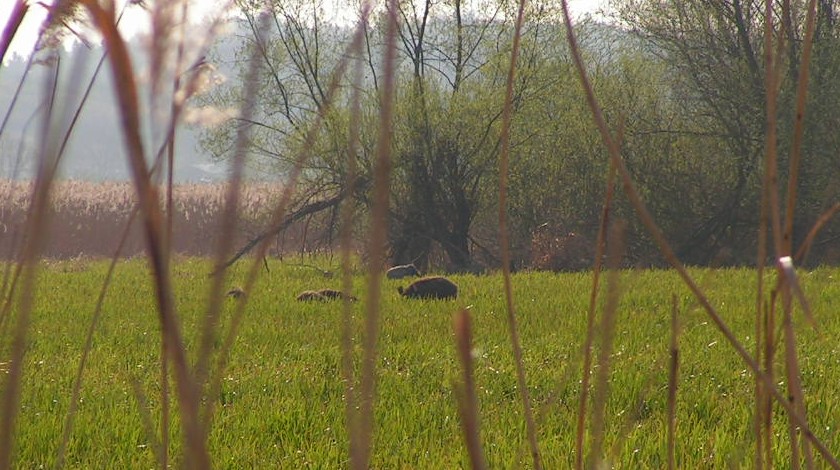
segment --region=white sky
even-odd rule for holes
[[[26,56],[30,53],[36,40],[40,26],[46,16],[45,8],[33,0],[29,0],[30,8],[7,53],[7,60],[14,54]],[[147,12],[137,6],[133,6],[128,10],[121,23],[121,29],[126,37],[131,37],[141,32],[148,31],[149,17]],[[219,15],[219,11],[226,2],[215,0],[199,0],[191,3],[191,8],[195,18]],[[607,0],[567,0],[574,16],[595,12]],[[16,2],[15,0],[0,0],[0,31],[6,25]],[[118,5],[124,4],[126,0],[117,0]],[[52,3],[52,0],[41,0],[45,3]]]

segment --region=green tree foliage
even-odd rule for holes
[[[670,80],[667,92],[679,118],[667,128],[657,132],[677,132],[681,154],[673,157],[684,159],[688,171],[709,187],[701,200],[708,208],[702,213],[686,212],[699,217],[684,220],[686,229],[678,238],[678,253],[689,262],[708,263],[718,254],[731,252],[733,262],[747,262],[754,252],[759,197],[766,124],[764,76],[764,2],[685,0],[666,2],[643,0],[618,0],[616,4],[619,18],[648,43],[650,52],[660,59]],[[795,240],[801,240],[820,213],[837,199],[838,189],[836,177],[838,146],[836,132],[828,131],[838,125],[838,35],[836,1],[819,1],[817,11],[817,25],[811,69],[798,203],[795,220]],[[786,179],[794,119],[794,103],[804,38],[806,2],[774,2],[774,48],[781,44],[782,48],[771,52],[780,59],[779,103],[779,163],[783,187]],[[668,208],[681,210],[680,203],[657,209],[667,223],[675,217]],[[660,179],[655,170],[648,176]],[[705,164],[687,159],[708,160]]]
[[[736,14],[703,15],[699,3],[677,2],[659,12],[642,0],[624,4],[623,18],[639,35],[586,20],[577,26],[596,91],[612,128],[621,138],[622,153],[649,207],[686,261],[706,264],[727,253],[737,252],[753,242],[764,119],[759,24],[754,12],[745,13],[743,35]],[[398,90],[393,127],[393,164],[389,238],[392,261],[461,271],[496,264],[499,123],[510,51],[512,4],[412,1],[400,3]],[[562,25],[552,3],[530,3],[516,78],[512,129],[510,213],[515,264],[522,265],[534,258],[535,237],[562,239],[572,233],[594,241],[604,195],[608,161],[569,58]],[[331,22],[317,0],[288,0],[274,2],[272,28],[263,35],[257,34],[254,9],[241,2],[240,59],[256,41],[265,72],[257,88],[259,108],[253,123],[234,120],[205,134],[204,146],[220,158],[228,158],[236,126],[250,125],[256,165],[277,175],[288,173],[303,145],[307,129],[323,108],[330,83],[353,30]],[[299,206],[347,192],[364,214],[368,205],[368,182],[376,136],[382,31],[375,15],[365,32],[363,52],[352,59],[362,64],[363,77],[356,81],[344,76],[303,172]],[[656,265],[658,256],[624,200],[615,200],[614,215],[631,220],[630,259]],[[801,204],[819,207],[828,200],[831,179],[815,170],[839,157],[825,150],[804,173],[826,184],[805,191]],[[836,55],[817,47],[813,80],[828,84],[836,70]],[[216,106],[236,106],[242,85],[234,81],[208,98]],[[362,184],[346,192],[348,161],[355,160]],[[808,118],[820,140],[837,139],[826,122]],[[590,252],[576,252],[556,259],[576,259],[575,266],[549,266],[558,269],[586,266]],[[352,156],[347,147],[350,123],[359,125],[360,141]],[[833,113],[828,104],[838,100],[819,92],[815,107]],[[826,146],[813,136],[806,145],[814,155]],[[355,88],[361,95],[360,109],[352,110],[350,96]],[[791,101],[791,79],[783,81],[783,99]],[[822,42],[832,38],[824,25]]]

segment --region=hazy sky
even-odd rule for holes
[[[30,0],[31,7],[12,43],[8,55],[15,54],[26,56],[31,52],[41,23],[46,16],[45,8]],[[121,24],[121,28],[126,36],[129,37],[148,29],[149,20],[148,15],[145,11],[136,6],[129,9]],[[192,2],[191,7],[194,11],[195,17],[200,18],[210,15],[216,16],[219,10],[225,2],[210,0]],[[594,11],[607,0],[567,0],[574,16]],[[0,0],[0,29],[6,24],[16,2],[12,0]],[[126,0],[117,0],[119,5],[124,4]],[[43,3],[53,3],[49,0],[44,0]]]

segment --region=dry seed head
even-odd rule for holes
[[[210,106],[205,107],[187,107],[184,112],[184,123],[192,125],[197,125],[210,128],[215,127],[225,122],[238,116],[238,109],[234,108],[229,108],[221,109]]]

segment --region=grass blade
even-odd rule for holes
[[[152,184],[146,164],[140,130],[137,84],[125,43],[116,27],[112,12],[108,12],[93,0],[81,0],[80,4],[86,7],[95,26],[102,35],[111,57],[111,68],[121,115],[122,130],[129,159],[133,183],[136,191],[143,220],[148,259],[152,268],[159,317],[173,365],[178,394],[179,406],[184,427],[185,446],[189,463],[194,467],[209,468],[210,461],[198,415],[199,401],[197,387],[188,366],[172,293],[172,287],[165,248],[162,220],[157,192]]]
[[[607,186],[596,243],[595,255],[593,263],[593,281],[590,293],[587,316],[586,335],[583,346],[583,359],[581,387],[578,403],[577,423],[575,449],[575,469],[583,470],[585,427],[592,362],[592,346],[595,334],[595,321],[597,306],[598,293],[600,289],[600,281],[603,255],[605,250],[607,232],[609,224],[610,209],[614,193],[616,170],[614,165],[610,164],[607,180]]]
[[[2,63],[9,46],[22,22],[24,17],[28,11],[29,5],[23,0],[17,0],[9,18],[0,36],[0,63]]]
[[[462,368],[463,383],[457,384],[455,388],[459,414],[461,418],[461,425],[472,469],[479,470],[487,468],[480,437],[480,425],[478,407],[478,400],[475,389],[474,368],[472,353],[472,336],[470,315],[468,309],[463,309],[453,316],[453,327],[455,338],[457,355]]]
[[[359,393],[359,430],[358,440],[354,447],[359,451],[358,460],[350,462],[353,469],[369,468],[372,451],[372,442],[376,385],[376,364],[381,294],[381,282],[385,260],[385,248],[388,222],[391,168],[391,147],[393,127],[394,104],[396,92],[396,46],[398,22],[398,0],[388,0],[386,10],[385,40],[382,63],[383,78],[380,101],[379,130],[375,152],[376,158],[374,169],[373,206],[371,212],[371,226],[368,247],[369,259],[366,311]]]
[[[509,235],[507,225],[507,197],[509,172],[510,132],[512,116],[514,85],[524,20],[525,0],[520,0],[516,20],[511,53],[510,66],[508,70],[504,106],[502,112],[502,120],[500,142],[499,199],[499,235],[501,250],[503,276],[508,326],[516,369],[518,387],[520,391],[528,438],[534,468],[538,470],[542,468],[541,458],[539,450],[536,426],[533,415],[524,366],[511,285]]]
[[[840,211],[840,203],[835,203],[819,217],[809,232],[796,253],[795,258],[797,264],[802,265],[804,262],[816,236],[825,224]]]
[[[619,283],[620,265],[624,250],[624,239],[626,227],[626,222],[618,220],[614,225],[609,236],[607,262],[609,270],[607,278],[607,297],[599,328],[601,338],[597,361],[598,365],[593,392],[591,446],[587,462],[586,468],[600,468],[603,464],[603,448],[606,425],[606,404],[609,393],[609,377],[618,306],[620,295]]]
[[[811,441],[832,468],[840,469],[840,464],[821,440],[816,437],[808,427],[803,417],[791,405],[768,376],[761,369],[756,361],[738,340],[679,260],[638,193],[617,146],[608,129],[601,109],[596,99],[583,62],[572,25],[566,0],[562,0],[561,4],[566,30],[567,38],[574,63],[581,81],[587,102],[610,157],[615,164],[622,181],[623,189],[635,211],[655,242],[666,261],[673,267],[707,313],[711,320],[748,367],[764,384],[768,391],[801,428],[801,432]]]
[[[677,297],[675,294],[672,298],[671,333],[670,340],[669,378],[668,383],[667,416],[667,453],[668,469],[672,470],[676,468],[675,452],[676,438],[676,428],[677,422],[676,413],[677,391],[679,367],[679,346],[678,342],[679,330],[679,325],[677,317],[678,310],[677,305]]]
[[[87,359],[93,343],[93,337],[102,314],[102,306],[107,292],[110,285],[117,262],[125,245],[138,212],[136,205],[127,221],[118,245],[110,262],[98,296],[91,322],[87,332],[80,360],[74,380],[69,407],[65,420],[64,429],[57,453],[54,469],[63,469],[65,453],[73,427],[79,401],[83,375],[87,363]]]

